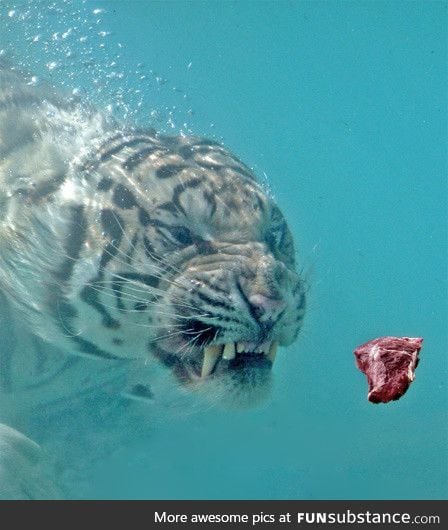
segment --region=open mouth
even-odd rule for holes
[[[165,343],[161,342],[153,350],[155,355],[168,367],[172,368],[175,374],[182,383],[200,382],[210,378],[232,373],[236,376],[241,375],[242,377],[250,371],[257,371],[270,370],[275,360],[278,342],[267,340],[226,342],[219,336],[221,330],[214,326],[210,326],[200,321],[190,320],[185,326],[183,342],[176,344],[169,341]],[[194,344],[191,350],[194,355],[188,356],[177,355],[169,352],[171,348],[178,349],[195,335]]]
[[[275,358],[277,347],[277,342],[266,341],[258,345],[252,342],[246,342],[242,341],[223,344],[213,344],[206,346],[203,350],[203,357],[200,375],[202,379],[208,377],[216,371],[218,367],[227,370],[236,370],[248,368],[271,368]]]
[[[202,379],[206,378],[215,373],[221,373],[225,371],[235,371],[247,368],[271,368],[275,358],[277,347],[277,342],[267,340],[256,342],[243,341],[222,343],[219,339],[220,331],[217,327],[208,325],[198,320],[190,320],[186,326],[185,334],[192,333],[197,334],[196,344],[202,351],[202,364],[197,360],[194,367],[194,374]]]

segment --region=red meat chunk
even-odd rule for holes
[[[357,348],[354,352],[358,368],[366,374],[369,387],[368,400],[374,403],[386,403],[392,400],[397,400],[404,394],[415,377],[414,373],[419,361],[418,355],[422,346],[423,338],[397,337],[381,337],[369,341]]]

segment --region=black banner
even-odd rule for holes
[[[75,528],[93,528],[94,523],[98,523],[99,528],[147,529],[216,528],[274,529],[337,528],[396,528],[410,525],[421,528],[446,528],[448,520],[447,501],[260,501],[6,501],[0,502],[0,516],[3,528],[23,528],[27,525],[37,525],[43,528]]]

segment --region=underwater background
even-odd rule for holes
[[[100,465],[86,495],[91,498],[182,499],[441,499],[448,494],[448,426],[447,355],[448,351],[447,240],[447,1],[348,2],[344,1],[58,1],[10,2],[0,2],[0,53],[13,55],[22,67],[113,111],[121,119],[173,133],[196,133],[224,141],[269,186],[290,223],[297,245],[299,265],[309,284],[309,310],[299,342],[278,353],[272,399],[255,410],[208,410],[154,420],[153,438],[130,445]],[[415,382],[400,401],[376,405],[368,403],[366,378],[355,367],[353,349],[363,342],[383,334],[425,338]]]

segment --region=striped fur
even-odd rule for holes
[[[12,417],[19,418],[22,410],[51,403],[66,404],[70,396],[81,396],[105,385],[119,393],[120,389],[142,401],[154,397],[145,380],[136,381],[128,376],[140,362],[149,361],[172,375],[172,380],[185,381],[185,373],[199,372],[203,349],[209,343],[276,341],[285,346],[295,341],[305,312],[305,287],[296,272],[293,240],[281,212],[253,175],[252,171],[219,143],[196,137],[164,136],[150,130],[125,129],[92,108],[53,93],[48,87],[35,88],[13,69],[0,65],[0,282],[2,341],[0,348],[0,401],[8,405]],[[239,395],[266,384],[266,372],[249,369],[226,374],[219,372],[202,386],[219,402],[225,394]],[[281,302],[284,309],[275,317],[263,322],[250,302],[254,296]],[[127,377],[133,390],[125,389]]]

